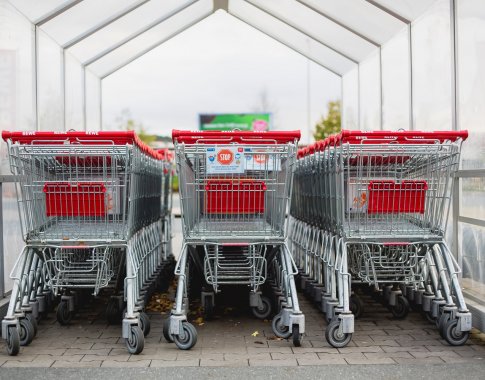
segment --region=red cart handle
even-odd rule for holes
[[[280,144],[291,143],[299,140],[301,136],[301,132],[299,130],[289,131],[200,131],[172,130],[172,136],[173,142],[191,144],[201,143],[202,144],[232,143],[253,144],[264,144],[273,143]]]
[[[335,137],[338,143],[345,143],[358,144],[365,143],[376,144],[394,142],[392,143],[406,144],[431,143],[429,142],[438,141],[442,143],[447,141],[454,142],[459,139],[466,140],[468,136],[468,130],[458,131],[375,131],[368,132],[362,131],[356,131],[344,130]]]
[[[17,132],[7,131],[2,131],[2,137],[5,141],[10,140],[15,143],[27,145],[28,144],[36,145],[43,144],[55,145],[72,144],[97,145],[111,143],[115,145],[135,145],[146,154],[158,160],[162,160],[165,158],[162,155],[141,141],[134,131],[96,131],[90,132],[72,131],[64,132],[30,131]]]

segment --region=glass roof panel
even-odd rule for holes
[[[270,0],[249,0],[247,1],[270,13],[274,16],[333,49],[342,53],[348,57],[356,61],[361,61],[371,54],[376,48],[376,46],[327,18],[322,16],[308,7],[292,0],[280,0],[277,2]]]
[[[61,45],[68,43],[83,33],[95,27],[104,21],[108,20],[112,15],[122,11],[128,7],[139,2],[138,0],[84,0],[46,23],[41,28]]]
[[[368,2],[364,0],[347,0],[343,1],[327,0],[296,0],[299,2],[308,6],[326,16],[336,21],[345,25],[360,34],[379,44],[383,44],[405,27],[405,24],[394,17]]]
[[[88,66],[91,70],[102,78],[106,76],[129,63],[135,59],[151,50],[210,15],[213,10],[213,0],[199,0],[166,20],[160,23],[105,55],[95,61]]]
[[[242,0],[229,0],[229,13],[289,47],[328,69],[338,75],[343,74],[355,66],[355,63],[347,58],[322,44],[263,11]]]
[[[10,3],[26,16],[33,22],[39,19],[62,6],[66,5],[73,2],[73,0],[41,0],[43,1],[35,0],[9,0]]]
[[[173,14],[179,10],[194,2],[194,0],[152,0],[141,6],[84,39],[68,50],[82,62],[85,62],[94,57],[100,54],[105,50],[111,48],[148,28]]]
[[[426,10],[430,8],[436,0],[398,0],[400,1],[392,0],[374,0],[375,2],[392,11],[407,19],[408,20],[413,21],[423,14]]]

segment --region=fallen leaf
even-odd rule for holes
[[[259,332],[258,331],[254,331],[251,335],[254,337],[258,336],[259,334]]]

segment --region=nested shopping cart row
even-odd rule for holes
[[[97,296],[103,294],[109,297],[106,311],[109,322],[122,322],[122,334],[130,353],[140,353],[143,349],[145,336],[150,330],[149,320],[144,311],[145,304],[156,283],[172,261],[170,247],[171,221],[171,169],[167,154],[155,151],[143,144],[133,132],[4,132],[1,137],[7,142],[11,171],[19,178],[16,188],[23,237],[26,244],[18,258],[12,271],[14,284],[7,314],[2,322],[2,335],[6,340],[9,355],[17,355],[20,345],[28,345],[36,334],[38,317],[49,312],[53,303],[58,301],[57,320],[64,325],[70,322],[81,297],[87,295]]]
[[[451,200],[453,174],[458,168],[462,142],[467,138],[467,132],[425,132],[409,131],[393,132],[381,131],[375,132],[343,131],[299,151],[290,213],[290,247],[301,274],[301,286],[307,295],[320,305],[329,322],[326,332],[326,339],[333,347],[342,347],[348,344],[354,330],[354,318],[363,313],[363,305],[358,295],[359,289],[369,289],[368,285],[386,302],[396,318],[405,318],[411,306],[422,309],[430,320],[435,321],[443,338],[454,346],[466,343],[471,327],[471,315],[465,304],[458,279],[460,270],[444,239]]]
[[[191,282],[200,276],[204,285],[200,294],[204,312],[208,317],[214,311],[215,295],[230,286],[246,286],[249,291],[249,304],[256,318],[266,319],[275,311],[276,315],[273,319],[273,328],[276,335],[287,338],[292,337],[295,345],[300,345],[305,329],[304,317],[299,307],[294,280],[296,268],[287,245],[286,213],[291,190],[299,131],[283,132],[244,132],[240,131],[224,132],[213,131],[194,132],[174,130],[173,135],[177,170],[179,178],[183,231],[183,245],[176,270],[178,277],[176,301],[170,317],[164,325],[164,335],[167,340],[176,344],[180,349],[190,349],[197,342],[197,330],[187,320]]]

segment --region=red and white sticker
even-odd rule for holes
[[[220,174],[233,173],[240,174],[244,173],[244,155],[241,148],[235,147],[212,147],[206,149],[206,158],[207,174]]]

